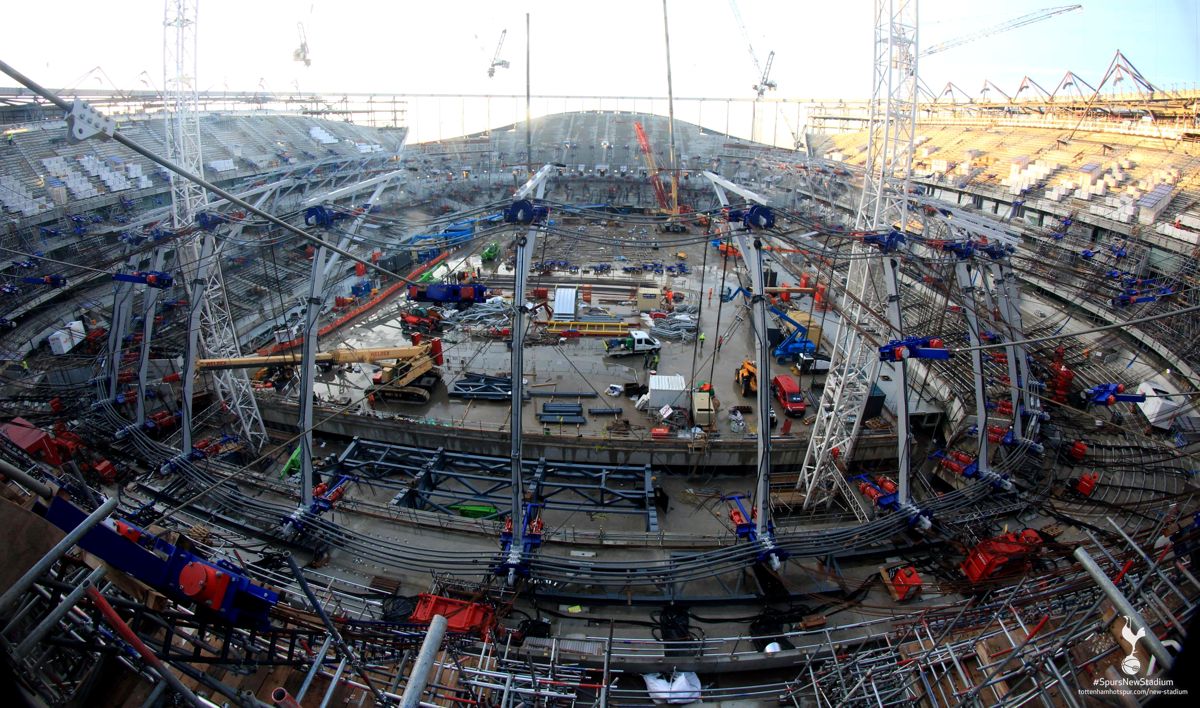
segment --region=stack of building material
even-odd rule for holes
[[[649,325],[650,334],[656,338],[667,339],[675,341],[690,342],[696,340],[698,328],[696,319],[693,315],[676,312],[668,315],[662,319],[649,319]]]
[[[1060,167],[1057,163],[1041,159],[1031,162],[1028,157],[1023,156],[1014,159],[1010,166],[1009,176],[1001,180],[1001,184],[1006,187],[1011,194],[1017,195],[1044,182],[1050,174]]]
[[[512,378],[474,373],[466,373],[463,377],[453,382],[449,388],[449,397],[467,400],[509,400],[512,395]]]
[[[555,289],[554,302],[552,312],[552,319],[559,322],[570,321],[575,321],[577,304],[578,299],[577,296],[578,292],[575,287],[559,287]]]
[[[1136,202],[1138,210],[1138,224],[1150,225],[1157,221],[1161,213],[1170,202],[1174,189],[1170,184],[1158,184]]]
[[[539,422],[544,423],[571,424],[577,425],[586,423],[581,404],[555,403],[544,403],[541,411],[538,415]]]

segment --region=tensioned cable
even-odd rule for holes
[[[1172,311],[1112,324],[1094,327],[1064,334],[1057,334],[998,343],[973,346],[946,348],[953,353],[1001,348],[1013,345],[1029,344],[1064,339],[1081,335],[1133,326],[1147,322],[1168,318],[1200,311],[1200,304]]]

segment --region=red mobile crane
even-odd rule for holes
[[[659,213],[668,215],[668,222],[661,227],[663,231],[674,233],[683,233],[687,231],[686,226],[678,220],[679,215],[691,212],[691,208],[678,203],[677,181],[673,175],[671,183],[671,197],[669,201],[664,185],[661,179],[661,171],[655,162],[649,140],[643,127],[639,122],[633,122],[637,140],[647,167],[649,180],[654,190],[656,200],[659,206]]]

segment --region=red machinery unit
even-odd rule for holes
[[[1075,491],[1079,494],[1085,497],[1090,497],[1095,490],[1099,477],[1098,473],[1084,473],[1073,485]]]
[[[956,461],[947,456],[938,461],[940,466],[956,474],[962,475],[966,468],[966,463]]]
[[[1088,450],[1087,444],[1081,440],[1076,440],[1068,449],[1067,454],[1074,462],[1080,462],[1086,457]]]
[[[886,495],[879,489],[865,481],[861,481],[858,486],[860,493],[869,500],[872,504],[877,503],[878,499]]]
[[[178,579],[178,585],[183,594],[199,604],[212,608],[220,606],[230,583],[229,574],[200,561],[192,561],[185,565],[180,572]]]
[[[1050,367],[1051,378],[1046,384],[1052,401],[1065,405],[1073,379],[1076,373],[1063,364],[1065,350],[1060,346],[1056,351],[1055,357]]]
[[[875,479],[876,484],[887,494],[892,494],[896,493],[898,488],[895,482],[889,477],[885,475],[878,475]]]
[[[885,567],[880,569],[885,585],[893,599],[898,602],[908,601],[916,597],[922,589],[923,582],[915,567],[911,566],[895,565],[897,566]]]
[[[989,539],[983,540],[970,551],[959,567],[971,583],[978,583],[991,577],[1010,562],[1022,559],[1034,553],[1041,547],[1043,540],[1036,530],[1026,529],[1018,533],[1011,532]]]
[[[495,623],[495,610],[488,605],[434,595],[427,593],[421,593],[416,608],[409,619],[416,623],[429,623],[435,615],[443,615],[448,621],[447,630],[451,632],[474,633],[484,636],[488,634]]]

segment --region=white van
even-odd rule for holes
[[[797,355],[797,364],[799,369],[802,374],[808,374],[814,376],[824,376],[829,372],[831,364],[829,356],[818,353],[802,353]]]

